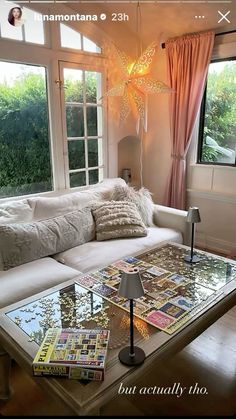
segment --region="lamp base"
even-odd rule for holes
[[[135,346],[134,349],[134,355],[132,358],[130,355],[130,347],[126,347],[124,348],[120,351],[118,356],[121,363],[128,366],[134,366],[141,365],[144,361],[146,357],[145,353],[144,352],[141,348]]]
[[[193,256],[191,259],[191,255],[186,255],[184,259],[186,262],[191,263],[196,263],[200,261],[200,258],[198,256],[194,255]]]

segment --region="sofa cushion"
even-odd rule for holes
[[[0,308],[1,308],[37,293],[75,277],[81,273],[59,263],[52,258],[47,257],[31,262],[25,264],[9,270],[6,272],[0,272]]]
[[[10,201],[0,205],[0,224],[16,223],[21,222],[28,222],[32,220],[33,218],[33,210],[29,205],[26,200],[22,200],[18,201]]]
[[[89,188],[81,191],[69,192],[61,194],[60,192],[59,196],[30,198],[27,200],[29,204],[33,211],[33,218],[35,221],[42,220],[54,217],[65,214],[84,207],[89,205],[95,201],[99,201],[103,199],[102,197],[105,192],[109,192],[117,185],[125,185],[125,181],[120,178],[116,178],[112,179],[106,179],[102,182],[94,185],[89,186]]]
[[[147,231],[143,223],[136,206],[134,203],[125,201],[103,201],[92,208],[92,212],[95,219],[96,229],[96,239],[100,241],[125,237],[139,237],[147,235]]]
[[[21,224],[16,224],[0,225],[0,242],[1,256],[3,267],[3,271],[25,263],[60,252],[91,240],[95,237],[94,221],[91,212],[90,208],[84,208],[79,210],[57,217],[46,220]]]
[[[148,228],[148,234],[146,237],[134,238],[136,239],[129,238],[116,240],[102,241],[104,242],[93,241],[73,248],[54,256],[55,259],[71,267],[79,270],[83,272],[89,272],[97,270],[125,256],[132,255],[138,252],[144,252],[153,247],[158,245],[162,242],[167,241],[172,241],[178,243],[182,243],[182,237],[181,233],[172,229],[155,227]]]

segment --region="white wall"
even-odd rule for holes
[[[147,132],[143,134],[142,138],[143,148],[143,180],[144,186],[148,188],[153,194],[153,198],[156,203],[164,204],[164,197],[169,173],[171,166],[171,149],[169,115],[169,94],[165,93],[161,93],[148,96],[148,121]],[[126,123],[119,127],[119,98],[109,98],[109,105],[108,105],[110,117],[109,124],[109,138],[113,138],[113,148],[112,152],[118,152],[118,148],[114,145],[127,135],[137,135],[134,118],[130,117]],[[118,156],[118,166],[120,170],[123,167],[134,167],[134,179],[136,184],[139,177],[140,163],[134,165],[133,161],[137,154],[137,150],[134,143],[133,151],[131,145],[126,147],[126,154],[123,150]],[[152,73],[152,77],[167,84],[166,65],[166,55],[164,49],[159,48],[157,52],[156,57],[153,62]]]
[[[215,249],[224,253],[229,253],[236,250],[236,169],[232,167],[205,166],[193,164],[189,168],[189,175],[188,188],[187,192],[189,205],[199,207],[201,215],[202,222],[197,225],[196,243],[201,246],[211,249]]]
[[[164,202],[164,198],[168,176],[171,165],[171,148],[170,135],[169,112],[169,93],[161,93],[159,94],[150,95],[148,99],[148,128],[143,142],[144,148],[144,159],[143,163],[144,169],[144,184],[153,194],[154,201],[160,204]],[[154,78],[167,84],[166,69],[166,59],[165,50],[159,48],[153,69],[152,74]]]
[[[170,155],[171,145],[170,140],[168,104],[169,94],[163,93],[148,96],[148,121],[147,132],[142,136],[143,148],[143,180],[144,186],[148,188],[153,194],[154,202],[163,203],[167,180],[171,162]],[[160,48],[157,53],[153,63],[152,72],[152,76],[156,79],[161,81],[167,84],[166,73],[166,65],[165,50]],[[126,124],[122,127],[123,133],[116,130],[118,137],[122,138],[123,134],[130,135],[136,135],[136,129],[134,120],[130,117]],[[130,157],[119,155],[119,167],[123,167],[128,164],[129,158],[131,167],[134,155],[130,147],[126,150]],[[140,162],[135,167],[135,179],[139,178]],[[118,124],[116,128],[118,129]]]

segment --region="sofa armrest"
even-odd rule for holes
[[[183,237],[183,243],[187,245],[190,243],[190,224],[186,222],[187,211],[177,209],[160,205],[155,204],[154,209],[153,220],[156,225],[160,227],[172,228],[181,232]]]

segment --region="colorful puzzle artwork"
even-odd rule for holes
[[[67,377],[77,379],[85,379],[99,381],[104,379],[105,366],[110,332],[109,330],[85,329],[75,329],[49,328],[43,340],[33,361],[33,374],[36,376],[50,376],[50,375]]]
[[[176,245],[168,244],[137,256],[129,256],[91,274],[79,277],[77,281],[125,310],[129,311],[129,301],[125,300],[118,295],[118,290],[122,272],[128,267],[138,267],[139,269],[145,293],[145,297],[134,300],[134,313],[143,320],[160,329],[170,334],[174,332],[187,322],[217,297],[217,291],[230,281],[236,278],[236,265],[216,256],[202,252],[198,252],[200,261],[194,265],[185,262],[184,258],[188,251],[186,248]],[[95,279],[99,282],[93,285]]]
[[[113,348],[118,347],[128,339],[129,317],[129,301],[119,295],[118,291],[122,273],[126,268],[134,266],[139,268],[145,293],[144,297],[134,300],[134,313],[140,319],[146,322],[136,323],[142,329],[142,333],[147,334],[147,325],[151,325],[170,334],[176,331],[217,298],[220,289],[232,280],[236,279],[236,266],[235,262],[202,252],[197,252],[200,261],[192,266],[183,259],[189,251],[184,247],[172,244],[167,244],[162,247],[154,249],[135,257],[129,256],[93,273],[79,276],[74,284],[68,287],[52,292],[44,297],[13,310],[7,314],[31,339],[40,344],[47,329],[53,327],[108,328],[112,331],[109,345]]]

